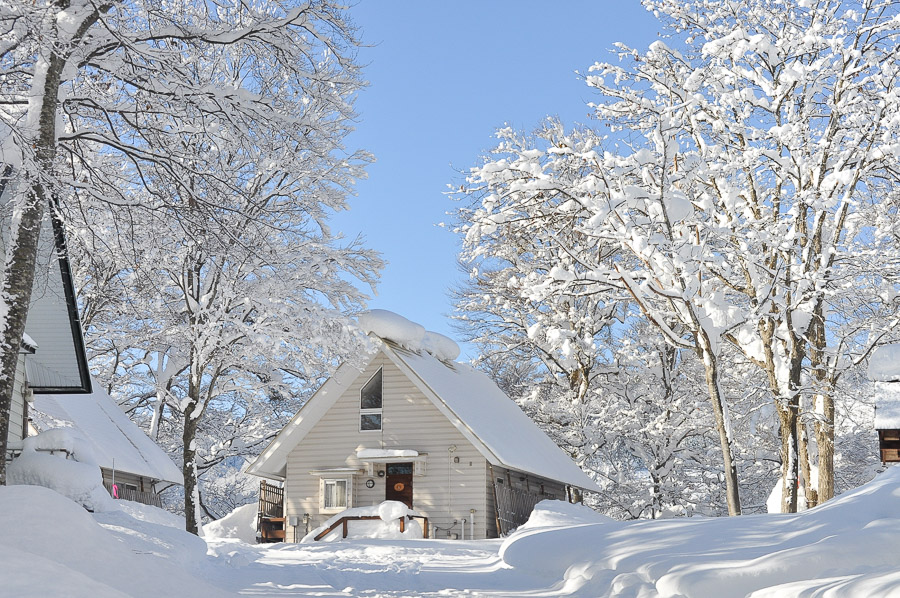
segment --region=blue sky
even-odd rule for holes
[[[504,125],[530,131],[549,115],[560,117],[566,125],[588,122],[591,91],[577,76],[597,60],[611,60],[610,47],[618,40],[643,50],[658,36],[659,23],[634,0],[559,1],[555,2],[468,0],[444,2],[402,0],[361,0],[349,12],[368,46],[359,53],[369,85],[356,102],[360,120],[347,146],[372,151],[377,161],[368,168],[369,178],[359,182],[348,212],[338,214],[332,221],[333,230],[351,238],[362,233],[368,246],[380,252],[388,262],[370,307],[394,311],[432,330],[456,338],[449,324],[453,306],[448,291],[465,278],[457,267],[458,239],[449,229],[436,226],[451,219],[445,214],[455,206],[444,194],[448,184],[459,184],[463,175],[493,144],[493,131]],[[465,347],[463,358],[474,356]]]

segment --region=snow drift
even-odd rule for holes
[[[900,595],[900,575],[895,554],[888,548],[900,532],[900,514],[895,507],[900,499],[900,469],[894,467],[868,484],[816,508],[799,514],[743,516],[734,518],[698,518],[660,521],[614,522],[599,516],[593,523],[583,516],[570,524],[549,528],[527,524],[504,542],[499,553],[507,565],[522,570],[538,571],[549,580],[559,581],[564,592],[584,596],[655,596],[693,598],[716,597],[871,596]],[[545,507],[542,502],[534,515],[541,517]]]

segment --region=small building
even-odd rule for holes
[[[183,485],[183,474],[163,450],[141,430],[103,389],[94,384],[93,393],[86,395],[43,394],[34,396],[30,421],[33,434],[60,427],[72,428],[88,443],[101,470],[104,485],[113,497],[160,506],[159,492],[173,485]]]
[[[878,433],[879,439],[880,456],[883,463],[900,462],[900,344],[889,344],[877,348],[870,357],[868,373],[876,394],[876,405],[874,426]]]
[[[359,367],[346,363],[323,385],[249,467],[246,472],[275,481],[284,493],[267,491],[272,486],[263,481],[263,493],[267,506],[261,514],[262,534],[285,523],[276,536],[296,540],[345,509],[379,504],[386,500],[401,501],[428,519],[432,538],[489,538],[507,534],[527,519],[534,505],[542,499],[577,500],[583,490],[599,491],[599,487],[484,374],[467,365],[454,361],[460,350],[453,341],[389,312],[374,310],[360,317],[360,325],[369,332],[376,348]],[[275,495],[283,504],[269,504]]]

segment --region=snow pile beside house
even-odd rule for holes
[[[562,526],[543,529],[527,525],[505,540],[499,552],[505,564],[519,570],[536,572],[549,582],[557,581],[562,593],[599,597],[651,595],[694,597],[723,596],[781,597],[796,596],[873,596],[900,595],[900,575],[891,546],[900,533],[900,468],[892,468],[870,483],[814,509],[795,515],[765,515],[707,519],[698,518],[658,521],[586,523],[583,518]]]
[[[396,501],[385,501],[375,506],[350,508],[345,510],[329,519],[321,526],[313,530],[302,539],[300,543],[308,543],[315,542],[314,538],[344,517],[378,517],[378,519],[364,520],[348,520],[348,539],[381,539],[402,540],[419,539],[423,538],[423,529],[416,520],[405,520],[405,532],[400,531],[400,518],[409,516],[416,517],[422,517],[418,513],[410,509],[403,503]],[[331,532],[322,538],[319,542],[330,542],[343,540],[343,526],[339,525]]]
[[[3,595],[20,597],[63,596],[70,598],[108,598],[130,596],[141,598],[157,598],[161,596],[226,596],[231,594],[201,579],[208,560],[204,541],[168,524],[174,523],[183,526],[183,520],[154,507],[122,502],[128,508],[119,508],[120,503],[115,504],[113,510],[92,515],[79,505],[50,489],[34,486],[8,486],[0,488],[0,575]]]
[[[115,509],[114,502],[103,486],[101,471],[87,441],[79,436],[70,428],[57,428],[23,440],[23,451],[7,468],[7,484],[12,485],[25,485],[42,486],[53,490],[92,511],[106,511]]]
[[[451,339],[439,333],[428,331],[422,326],[398,314],[387,310],[374,309],[359,315],[358,324],[366,332],[394,342],[403,347],[413,351],[424,350],[442,361],[454,361],[460,354],[460,349],[457,343]]]
[[[237,508],[227,515],[217,520],[203,526],[204,537],[208,539],[234,539],[250,544],[256,544],[257,518],[260,506],[256,503],[250,503]]]

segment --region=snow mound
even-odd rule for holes
[[[889,382],[900,381],[900,344],[883,345],[875,349],[869,360],[868,376],[870,380],[878,382]]]
[[[508,566],[542,576],[562,593],[601,598],[615,596],[679,596],[685,598],[717,596],[843,596],[898,595],[896,555],[885,549],[900,532],[900,515],[895,507],[900,497],[900,468],[892,468],[866,485],[800,514],[759,515],[728,518],[691,518],[656,521],[610,522],[590,523],[588,518],[557,527],[568,515],[564,512],[551,517],[551,526],[526,525],[504,541],[499,555]]]
[[[424,327],[398,314],[387,310],[374,309],[358,315],[358,324],[366,332],[391,341],[403,347],[413,351],[424,350],[439,359],[446,361],[454,361],[460,354],[460,348],[457,343],[448,337],[439,333],[426,331]]]
[[[423,530],[416,520],[406,520],[404,533],[399,531],[399,518],[409,516],[420,517],[421,515],[410,509],[404,504],[396,501],[385,501],[376,506],[350,508],[330,518],[321,526],[313,530],[301,539],[301,543],[313,543],[316,536],[344,517],[378,517],[378,520],[361,520],[348,522],[348,539],[359,539],[366,538],[400,540],[419,539],[423,538]],[[319,541],[324,542],[331,542],[343,540],[342,526],[338,527]]]
[[[59,493],[90,511],[108,511],[116,508],[113,500],[102,485],[102,474],[87,443],[69,428],[57,428],[25,439],[23,443],[23,451],[7,468],[7,484],[12,485],[22,485],[43,486]],[[64,452],[69,453],[73,458],[67,459]],[[60,452],[51,455],[50,450]]]
[[[235,539],[250,544],[256,544],[257,524],[257,517],[259,508],[257,503],[251,503],[236,508],[232,512],[217,520],[203,526],[204,537],[208,539]]]
[[[153,507],[134,507],[133,512],[143,512],[144,520],[134,519],[127,510],[117,508],[111,511],[92,515],[76,504],[52,490],[35,486],[8,486],[0,488],[0,574],[3,595],[20,597],[61,596],[80,598],[120,598],[126,596],[149,598],[161,596],[228,596],[229,592],[200,580],[197,573],[207,560],[204,540],[182,530],[146,521],[166,515]]]

